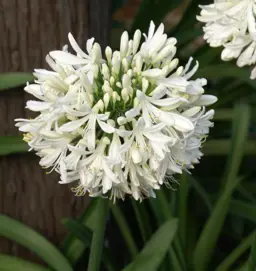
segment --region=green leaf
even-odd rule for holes
[[[240,200],[232,200],[229,208],[229,212],[234,215],[236,215],[245,219],[247,219],[253,222],[256,222],[256,205],[254,204],[244,202]]]
[[[256,233],[254,233],[254,236],[251,248],[251,251],[250,256],[248,262],[248,271],[255,271],[256,269]]]
[[[151,198],[149,201],[154,214],[158,221],[159,226],[160,225],[164,222],[173,217],[173,214],[170,207],[169,206],[167,198],[163,190],[160,190],[156,191],[156,198]],[[168,252],[170,263],[175,271],[183,270],[182,269],[181,265],[185,266],[185,263],[184,254],[182,250],[181,245],[179,238],[178,234],[174,240],[173,245],[175,249],[171,246]],[[176,262],[176,259],[180,259],[178,260]],[[175,195],[174,193],[173,196]]]
[[[20,86],[26,84],[26,83],[34,80],[34,78],[32,74],[28,73],[16,72],[12,72],[14,73],[4,73],[0,74],[0,91],[3,90]]]
[[[196,191],[200,197],[201,197],[209,211],[212,211],[212,205],[211,200],[210,200],[208,195],[204,188],[196,179],[191,176],[188,176],[189,180]]]
[[[245,251],[249,249],[253,241],[255,233],[254,232],[251,234],[243,240],[241,242],[224,261],[221,262],[217,268],[216,271],[225,271],[230,270],[230,269],[232,266],[239,258]]]
[[[93,231],[93,235],[90,250],[89,260],[88,267],[88,271],[99,271],[101,266],[101,261],[104,244],[105,229],[108,216],[109,212],[109,199],[103,198],[99,198],[96,200],[100,203],[98,203],[98,207],[96,210],[97,224],[95,224]]]
[[[156,231],[148,242],[132,263],[122,270],[125,271],[154,271],[158,269],[164,258],[170,246],[177,231],[178,225],[178,219],[171,219],[166,222]]]
[[[131,200],[131,201],[135,216],[139,227],[143,242],[146,242],[147,238],[148,235],[146,222],[142,219],[144,219],[143,217],[142,210],[138,207],[140,207],[134,199]]]
[[[42,271],[50,271],[50,269],[42,267],[42,266],[26,261],[12,256],[0,254],[0,271]]]
[[[0,156],[8,155],[10,154],[26,152],[28,151],[28,147],[27,143],[22,140],[22,137],[18,136],[0,136]]]
[[[75,236],[82,241],[85,245],[85,247],[90,247],[92,238],[92,232],[89,228],[82,224],[72,219],[69,219],[65,218],[61,220],[63,221],[62,222],[69,231]]]
[[[115,219],[123,236],[124,239],[130,254],[133,258],[137,255],[138,250],[135,242],[129,227],[125,218],[122,213],[121,209],[116,205],[118,204],[112,204],[111,207],[111,212],[112,212]]]
[[[229,153],[228,160],[224,177],[225,182],[224,183],[227,191],[233,185],[234,181],[238,174],[239,170],[244,154],[245,149],[244,146],[246,143],[248,132],[250,120],[250,107],[246,104],[241,103],[236,105],[234,109],[233,122],[232,127],[232,131],[231,148]]]
[[[91,246],[91,244],[93,233],[91,229],[75,220],[71,219],[66,219],[66,218],[62,220],[62,222],[65,226],[74,236],[80,240],[85,244],[85,248],[87,248]],[[103,248],[103,253],[102,260],[106,268],[110,271],[114,271],[115,269],[111,261],[111,256],[106,248]]]
[[[84,243],[71,233],[70,233],[63,242],[60,247],[63,253],[69,260],[73,265],[75,265],[80,257],[82,256],[85,250],[86,246]],[[89,205],[78,221],[93,231],[94,225],[97,223],[96,210],[98,206],[98,202],[97,199],[92,199]]]
[[[179,208],[178,212],[179,222],[179,230],[182,247],[184,248],[186,247],[187,237],[187,222],[188,202],[189,190],[190,186],[189,181],[187,174],[184,173],[181,177],[180,181],[179,194]]]
[[[172,9],[178,6],[182,1],[180,0],[157,0],[159,1],[151,0],[143,0],[141,4],[140,3],[140,8],[133,22],[132,29],[132,34],[136,29],[140,29],[143,32],[147,32],[151,19],[152,21],[153,19],[154,23],[159,24],[166,14]]]
[[[244,104],[238,104],[235,108],[235,112],[233,122],[233,132],[231,148],[224,180],[225,185],[222,190],[221,194],[214,207],[211,215],[207,221],[200,236],[199,240],[196,246],[194,254],[194,266],[197,271],[202,271],[206,270],[211,258],[220,232],[225,220],[228,211],[232,193],[237,185],[240,181],[240,178],[237,178],[238,173],[244,152],[243,147],[245,143],[247,137],[250,114],[249,107]]]
[[[0,215],[0,236],[8,238],[29,249],[34,252],[46,262],[52,268],[57,271],[72,271],[72,268],[67,260],[58,250],[58,249],[42,236],[30,228],[19,222],[11,218],[4,215]]]

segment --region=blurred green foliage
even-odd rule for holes
[[[164,188],[156,193],[156,198],[139,203],[129,199],[111,206],[104,245],[101,270],[117,271],[121,270],[146,271],[151,270],[172,271],[201,271],[256,270],[256,241],[255,237],[256,211],[255,155],[256,151],[255,130],[255,98],[256,82],[249,79],[249,68],[238,68],[233,62],[223,63],[220,59],[220,50],[211,48],[202,41],[201,25],[195,20],[199,10],[198,5],[212,2],[205,0],[193,0],[184,5],[179,20],[170,26],[169,34],[178,38],[178,56],[183,64],[191,55],[201,64],[196,76],[208,78],[207,92],[218,96],[219,100],[214,106],[216,110],[215,127],[203,149],[206,156],[193,172],[193,176],[188,174],[176,177],[178,182],[173,184],[173,190]],[[40,235],[18,222],[4,216],[0,216],[0,235],[16,241],[38,254],[51,269],[44,268],[7,255],[0,255],[0,270],[85,270],[87,265],[90,247],[98,222],[97,214],[100,202],[95,198],[81,217],[76,220],[64,219],[63,223],[70,233],[60,246],[60,252]],[[145,32],[151,19],[158,24],[167,18],[173,16],[172,10],[185,2],[176,0],[143,0],[130,28],[132,33],[138,28]],[[6,137],[0,136],[0,155],[4,155],[27,151],[27,146],[18,137]],[[15,87],[31,80],[31,74],[5,74],[0,76],[0,90]],[[113,10],[128,3],[122,1],[114,0]],[[116,22],[115,27],[124,27]],[[118,46],[113,39],[113,46]]]

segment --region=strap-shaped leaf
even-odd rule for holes
[[[229,210],[230,213],[251,221],[255,223],[256,221],[256,205],[251,203],[247,203],[240,200],[232,200],[230,205]]]
[[[86,248],[91,246],[93,231],[86,226],[73,219],[68,219],[66,218],[62,220],[62,222],[65,226],[73,235],[84,243],[85,247]],[[115,269],[112,262],[113,262],[112,259],[113,258],[108,249],[104,247],[103,250],[102,260],[107,270],[112,271],[116,270]]]
[[[252,241],[251,250],[250,256],[248,262],[248,271],[255,271],[256,269],[256,234],[254,234],[253,243]]]
[[[82,255],[83,254],[86,247],[85,243],[84,243],[72,233],[70,233],[66,238],[61,245],[61,250],[63,253],[69,260],[74,266],[78,260]],[[79,219],[78,222],[88,227],[89,229],[93,230],[94,224],[97,223],[95,213],[96,208],[97,210],[98,203],[97,199],[92,199],[89,205],[86,209],[85,211]]]
[[[221,195],[216,203],[214,207],[211,215],[206,223],[201,234],[195,250],[194,257],[194,266],[197,271],[202,271],[206,270],[212,255],[215,246],[220,232],[226,216],[228,212],[230,202],[232,193],[237,185],[241,181],[237,177],[240,165],[243,157],[244,149],[244,145],[246,141],[250,116],[250,111],[248,105],[244,104],[239,104],[235,107],[235,111],[233,123],[233,133],[230,154],[228,160],[226,171],[224,177],[224,187],[222,188]]]
[[[123,271],[154,271],[158,269],[164,258],[174,238],[177,231],[178,225],[178,219],[171,219],[166,222],[156,231],[148,242],[132,263],[126,267]]]
[[[0,91],[3,90],[16,87],[23,85],[24,85],[28,82],[33,81],[34,79],[33,75],[30,73],[14,72],[12,73],[4,73],[0,74]]]
[[[20,136],[0,136],[0,156],[12,154],[17,153],[27,152],[28,150],[28,146],[26,142],[24,142]]]
[[[42,236],[36,232],[32,229],[21,223],[9,217],[4,215],[0,215],[0,236],[8,238],[12,240],[34,252],[40,257],[52,268],[57,271],[72,271],[72,267],[64,256],[59,252],[57,248]]]
[[[12,256],[1,254],[0,255],[0,271],[16,271],[14,270],[21,271],[50,271],[50,269],[42,267],[42,266],[26,261]]]

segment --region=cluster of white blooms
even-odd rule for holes
[[[196,17],[200,21],[206,23],[203,29],[205,33],[204,37],[211,46],[214,47],[224,46],[221,57],[225,62],[233,59],[237,59],[237,64],[240,68],[246,65],[252,65],[256,63],[256,24],[255,20],[256,10],[256,0],[215,0],[213,4],[202,6],[200,6],[201,10],[201,15]],[[252,70],[251,79],[256,79],[256,67]]]
[[[87,53],[83,52],[70,33],[68,37],[71,45],[76,55],[69,53],[66,46],[62,51],[51,51],[46,59],[53,71],[37,69],[34,74],[36,78],[35,84],[26,85],[25,90],[41,101],[28,101],[26,108],[41,114],[34,119],[16,119],[20,131],[25,132],[24,138],[41,158],[40,165],[45,168],[53,167],[60,175],[62,184],[78,181],[78,185],[74,189],[77,195],[83,195],[88,191],[91,196],[105,195],[113,199],[122,198],[129,194],[138,201],[146,197],[154,196],[154,190],[159,188],[163,183],[167,184],[172,180],[172,175],[193,168],[193,164],[198,163],[202,154],[200,150],[201,144],[207,136],[212,125],[213,110],[206,111],[205,107],[217,101],[217,97],[210,95],[203,95],[206,79],[190,80],[198,68],[198,63],[190,69],[192,58],[185,67],[179,66],[176,56],[176,38],[167,38],[162,23],[155,32],[155,24],[151,22],[148,33],[140,47],[141,33],[138,29],[131,40],[126,31],[121,35],[120,50],[112,52],[110,46],[105,49],[106,60],[102,59],[101,46],[92,39],[87,41]]]

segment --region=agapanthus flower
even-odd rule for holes
[[[106,47],[104,60],[100,45],[92,39],[87,41],[87,53],[80,48],[70,33],[68,37],[71,45],[76,54],[69,53],[66,46],[62,51],[51,51],[46,59],[53,71],[35,70],[35,83],[26,85],[25,90],[36,97],[38,101],[28,101],[26,108],[40,113],[35,119],[16,119],[20,131],[25,132],[24,138],[41,159],[39,164],[45,168],[50,168],[60,173],[60,184],[76,182],[74,190],[77,195],[84,195],[87,191],[91,197],[104,195],[113,199],[120,198],[124,199],[127,193],[137,200],[154,195],[154,190],[160,189],[161,185],[170,183],[174,174],[192,169],[199,161],[202,155],[201,146],[213,124],[211,120],[214,114],[214,110],[206,111],[206,107],[218,99],[214,96],[204,94],[204,87],[207,82],[204,78],[192,79],[198,68],[198,62],[192,67],[192,57],[185,67],[178,66],[179,61],[176,57],[176,39],[167,37],[162,23],[155,31],[155,25],[151,21],[148,33],[140,47],[142,33],[138,29],[134,34],[133,39],[129,39],[128,33],[124,32],[121,37],[120,50],[113,52],[110,47]]]
[[[221,55],[222,60],[227,61],[234,59],[237,59],[237,64],[240,68],[246,65],[252,65],[256,63],[256,24],[255,20],[256,4],[255,0],[215,0],[213,4],[200,6],[201,10],[201,15],[196,17],[200,21],[205,23],[204,29],[204,39],[213,47],[223,46],[224,48]],[[255,67],[251,74],[251,79],[256,79],[256,69]]]

